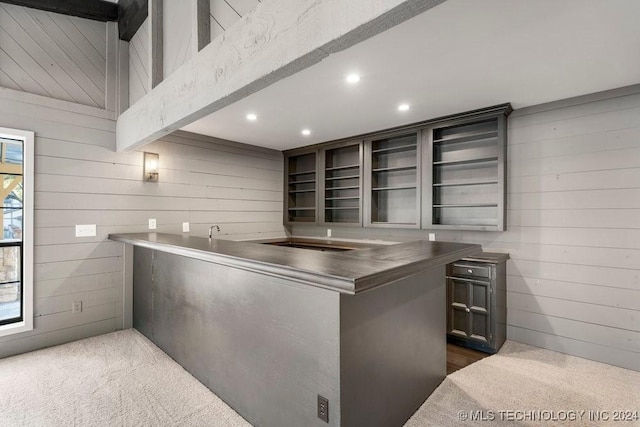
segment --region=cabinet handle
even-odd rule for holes
[[[469,274],[472,274],[473,272],[473,270],[471,269],[469,269],[467,270]]]
[[[465,311],[468,313],[470,313],[470,309],[469,308],[465,308]]]

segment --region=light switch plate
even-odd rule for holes
[[[186,233],[190,231],[189,222],[183,222],[182,225],[182,231]]]
[[[436,239],[436,234],[434,233],[429,233],[429,241],[435,241]]]
[[[149,219],[148,222],[148,226],[149,230],[155,230],[156,228],[156,219]]]
[[[78,237],[91,237],[96,236],[96,225],[94,224],[86,224],[84,225],[76,225],[75,228],[75,236]]]
[[[327,229],[327,237],[332,237],[332,229]]]

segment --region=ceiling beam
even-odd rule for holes
[[[119,0],[118,5],[119,14],[118,17],[118,27],[120,40],[130,41],[140,27],[148,16],[148,0]]]
[[[103,0],[43,0],[0,0],[0,2],[12,4],[52,12],[100,21],[118,21],[118,8],[117,4]]]
[[[446,0],[276,0],[259,3],[255,9],[226,30],[223,37],[218,37],[120,116],[117,123],[117,151],[129,150],[144,145],[229,105],[280,80],[311,66],[329,55],[357,44],[441,3]]]

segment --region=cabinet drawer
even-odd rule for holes
[[[451,276],[469,276],[485,278],[490,279],[491,275],[490,267],[486,266],[469,264],[458,263],[454,263],[452,266]]]

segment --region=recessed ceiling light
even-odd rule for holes
[[[248,115],[247,113],[246,119],[250,121],[256,121],[257,119],[257,115],[253,113],[249,113]]]
[[[356,83],[360,81],[360,77],[358,74],[352,73],[354,74],[350,74],[346,77],[346,81],[349,83]]]
[[[302,135],[307,136],[309,136],[311,133],[312,132],[308,129],[304,129],[301,131]]]
[[[403,103],[398,106],[398,110],[401,111],[406,111],[410,109],[410,108],[409,104]]]

